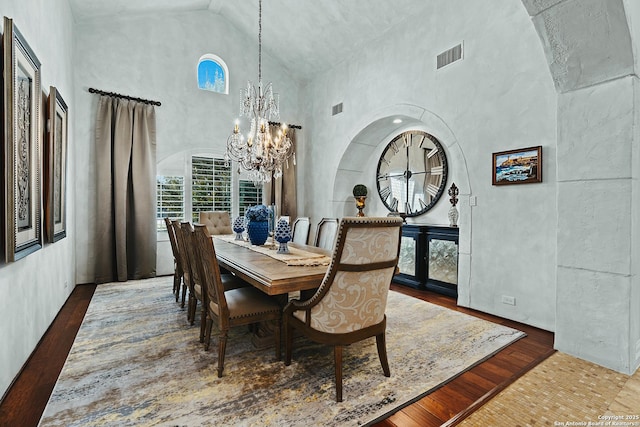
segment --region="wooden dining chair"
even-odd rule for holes
[[[165,217],[164,219],[174,259],[174,269],[173,292],[175,294],[176,302],[178,302],[180,293],[181,285],[183,278],[183,270],[182,265],[180,261],[180,256],[178,251],[176,238],[175,234],[175,230],[172,222],[169,217]]]
[[[292,233],[292,242],[303,245],[307,245],[308,241],[308,237],[310,228],[310,221],[309,217],[299,217],[293,222]]]
[[[174,220],[172,223],[176,241],[176,247],[179,261],[182,271],[182,275],[181,306],[184,309],[187,296],[187,292],[190,288],[191,284],[191,271],[188,264],[187,249],[184,240],[184,235],[182,231],[182,222],[178,220]]]
[[[385,312],[389,288],[397,265],[400,247],[402,218],[351,217],[340,220],[337,239],[330,266],[320,287],[312,297],[306,300],[291,300],[283,311],[285,341],[285,365],[290,365],[292,356],[293,336],[294,329],[315,342],[334,346],[336,401],[342,401],[342,361],[343,347],[370,337],[376,337],[378,355],[385,376],[390,377],[385,341],[386,321]]]
[[[329,250],[333,250],[335,238],[338,227],[338,218],[322,218],[317,227],[314,242],[314,246],[323,248]]]
[[[267,321],[275,321],[274,339],[276,358],[280,361],[281,353],[280,347],[281,307],[277,300],[251,286],[226,290],[220,272],[215,252],[213,240],[207,235],[205,226],[196,224],[194,235],[198,253],[198,261],[196,265],[199,270],[199,276],[203,281],[203,287],[207,294],[206,312],[207,310],[205,341],[205,351],[209,348],[213,323],[216,322],[219,330],[218,347],[218,377],[222,377],[229,329],[234,326],[249,325]]]
[[[207,314],[208,294],[204,288],[206,286],[206,282],[200,274],[200,268],[197,266],[200,261],[198,250],[196,244],[194,226],[187,222],[181,224],[181,230],[183,234],[183,239],[187,256],[187,263],[189,271],[190,282],[188,304],[188,311],[187,318],[191,325],[195,324],[198,302],[201,302],[200,319],[200,332],[199,339],[202,344],[204,342]],[[234,289],[242,287],[249,286],[247,282],[229,273],[225,274],[221,274],[221,281],[225,290]],[[207,230],[205,225],[203,229]]]

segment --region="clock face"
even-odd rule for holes
[[[446,156],[441,144],[434,136],[422,131],[407,131],[395,137],[386,147],[380,157],[377,169],[377,190],[383,203],[390,211],[403,213],[411,217],[421,215],[433,207],[442,194],[446,186],[448,170]]]

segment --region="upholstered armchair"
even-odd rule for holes
[[[355,217],[342,219],[339,224],[336,243],[329,268],[320,287],[312,297],[304,301],[294,299],[285,307],[283,315],[285,338],[285,365],[291,364],[294,328],[313,341],[334,346],[336,393],[336,401],[342,401],[342,361],[343,347],[370,337],[376,337],[378,354],[385,376],[390,376],[385,340],[386,320],[385,312],[389,288],[396,269],[399,254],[402,222],[402,218],[388,218]]]
[[[233,234],[230,215],[228,211],[204,211],[199,213],[199,223],[205,225],[207,229],[207,233],[210,235]]]

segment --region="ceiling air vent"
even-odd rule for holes
[[[337,104],[332,107],[332,116],[334,116],[341,113],[343,110],[343,103],[338,103],[340,104]]]
[[[463,53],[462,43],[454,47],[443,52],[437,56],[437,69],[439,69],[462,58],[462,51]]]

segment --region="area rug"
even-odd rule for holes
[[[41,426],[355,426],[374,422],[423,396],[523,336],[522,332],[437,306],[396,292],[390,292],[387,309],[387,345],[391,374],[390,379],[383,375],[373,338],[344,348],[344,402],[335,403],[333,348],[315,344],[301,337],[295,339],[292,365],[288,366],[276,360],[273,348],[258,350],[251,345],[251,332],[245,327],[234,328],[228,340],[224,376],[217,378],[216,342],[207,353],[198,341],[199,325],[190,326],[171,292],[172,276],[154,279],[102,285],[98,287],[40,422]]]

